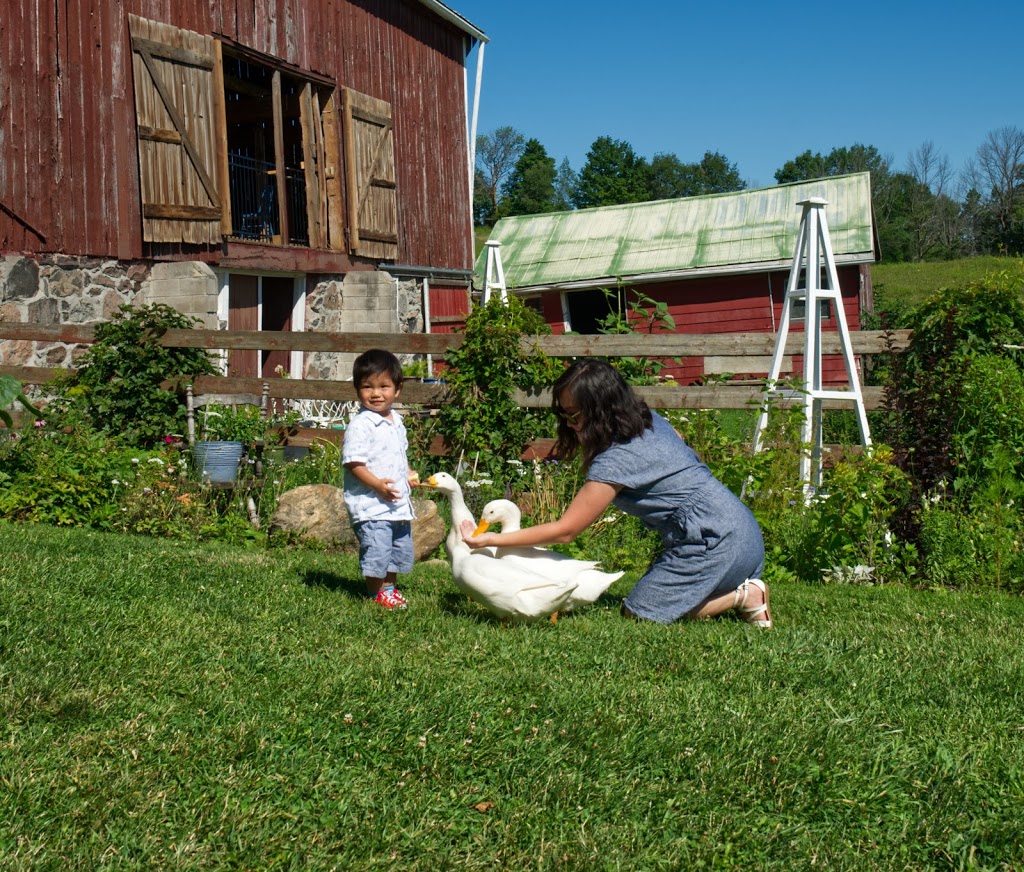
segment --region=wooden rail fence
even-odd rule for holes
[[[771,356],[775,342],[774,334],[667,334],[523,336],[521,342],[526,349],[536,348],[554,357],[634,357],[663,358],[716,356],[736,359],[735,372],[746,372],[742,358]],[[159,341],[162,346],[219,350],[245,349],[355,353],[382,346],[397,354],[420,354],[442,359],[448,350],[459,347],[465,339],[461,334],[402,334],[183,330],[169,330]],[[255,378],[202,376],[195,381],[194,393],[259,393],[264,382],[270,386],[270,398],[350,401],[354,395],[351,381],[278,378]],[[654,408],[743,409],[759,401],[763,387],[759,385],[725,383],[705,386],[665,384],[637,388],[638,393]],[[31,325],[0,322],[0,342],[32,342],[90,344],[94,337],[93,325]],[[851,334],[851,346],[856,355],[876,355],[890,350],[903,351],[909,343],[910,331],[859,331]],[[436,405],[444,399],[444,385],[409,381],[403,388],[402,401],[418,405]],[[0,374],[11,375],[25,384],[45,384],[63,370],[59,368],[0,366]],[[532,393],[518,392],[515,400],[522,406],[534,408],[551,406],[550,389]],[[883,400],[881,387],[863,387],[865,406],[870,410],[881,408]],[[839,337],[834,333],[823,333],[821,339],[823,354],[840,354]],[[803,335],[798,333],[788,336],[785,352],[789,356],[803,354]],[[849,403],[828,400],[823,403],[824,408],[849,408]]]

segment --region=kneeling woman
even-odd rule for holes
[[[586,480],[560,520],[506,533],[486,533],[473,538],[471,523],[462,524],[463,539],[472,547],[568,543],[596,520],[612,504],[660,533],[663,550],[624,601],[623,614],[666,624],[682,618],[712,617],[734,609],[750,624],[771,628],[767,586],[760,579],[764,566],[764,547],[760,528],[748,508],[711,473],[665,419],[651,411],[611,365],[602,361],[581,359],[568,368],[553,386],[554,408],[559,420],[557,455],[566,460],[580,453]]]

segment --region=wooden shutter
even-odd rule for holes
[[[315,248],[327,248],[327,222],[324,177],[325,167],[324,137],[321,123],[320,96],[312,84],[307,82],[303,87],[300,97],[300,121],[302,129],[308,236],[308,246]]]
[[[386,102],[345,88],[344,93],[344,124],[349,215],[350,250],[353,254],[376,259],[394,259],[398,252],[398,230],[395,163],[391,105]]]
[[[331,92],[322,109],[322,127],[325,161],[324,171],[325,185],[327,246],[332,250],[339,251],[344,250],[344,205],[342,197],[341,172],[341,154],[339,140],[339,113],[337,109],[338,103],[335,92]]]
[[[199,244],[217,244],[221,241],[222,191],[226,180],[221,180],[219,130],[223,130],[223,96],[214,86],[215,55],[214,38],[130,15],[144,240],[155,242],[181,242]]]

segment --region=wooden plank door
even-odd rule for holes
[[[228,298],[229,302],[228,330],[259,330],[259,277],[251,275],[230,274]],[[228,375],[242,377],[260,377],[259,359],[260,351],[234,349],[228,351]]]

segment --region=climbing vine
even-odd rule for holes
[[[447,372],[445,402],[436,419],[436,432],[444,437],[451,457],[461,457],[485,470],[495,469],[506,460],[518,458],[525,443],[552,430],[550,412],[545,409],[528,409],[518,406],[513,395],[516,389],[528,390],[548,388],[562,370],[562,364],[535,348],[523,348],[522,336],[551,333],[541,316],[513,296],[506,303],[494,297],[487,304],[474,307],[466,322],[463,345],[446,353]]]

